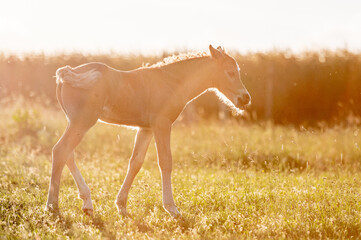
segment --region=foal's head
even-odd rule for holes
[[[223,49],[219,46],[216,50],[211,44],[209,47],[211,55],[215,62],[216,62],[216,66],[213,70],[213,77],[214,85],[232,104],[239,109],[243,109],[251,103],[251,98],[247,90],[244,85],[241,81],[240,76],[240,70],[238,65],[236,61],[232,57],[225,53]]]

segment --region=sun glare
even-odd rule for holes
[[[297,3],[283,0],[271,1],[262,0],[256,1],[169,1],[159,0],[147,1],[143,0],[129,1],[87,1],[83,0],[77,1],[64,0],[56,4],[52,1],[39,0],[35,1],[18,0],[2,2],[0,13],[0,51],[11,52],[49,52],[76,51],[97,53],[115,51],[123,53],[158,53],[166,50],[171,51],[183,49],[190,49],[201,50],[210,43],[221,44],[227,48],[243,51],[261,51],[275,48],[288,49],[295,51],[318,48],[328,48],[333,49],[347,47],[352,50],[361,50],[361,1],[346,1],[341,4],[337,1],[315,1],[308,0]]]
[[[0,4],[0,235],[3,239],[361,239],[361,0],[304,0],[300,1],[278,0],[271,1],[263,0],[101,0],[3,0]]]

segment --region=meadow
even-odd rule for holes
[[[135,134],[135,130],[98,123],[89,131],[75,152],[78,166],[91,190],[95,210],[93,218],[83,214],[81,210],[82,201],[78,197],[76,186],[67,167],[63,172],[60,194],[61,215],[54,215],[44,211],[51,169],[51,148],[61,135],[66,125],[65,116],[53,102],[34,102],[24,98],[3,100],[0,105],[0,239],[202,239],[221,239],[266,238],[289,239],[336,238],[340,239],[361,238],[361,130],[355,119],[348,124],[308,126],[276,125],[267,121],[254,123],[241,120],[228,119],[223,121],[205,120],[190,124],[176,122],[173,129],[171,146],[174,160],[173,181],[175,200],[182,214],[181,218],[172,218],[162,209],[160,176],[153,139],[143,167],[136,178],[129,195],[128,209],[130,217],[118,216],[114,202],[118,191],[125,176]]]

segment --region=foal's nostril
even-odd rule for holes
[[[242,108],[246,106],[250,103],[250,99],[251,100],[249,95],[248,94],[244,94],[240,96],[237,99],[237,107]]]
[[[244,104],[248,104],[250,101],[250,96],[247,94],[243,95],[242,99],[243,97],[243,102]]]
[[[242,108],[248,104],[250,99],[249,100],[249,96],[241,95],[243,96],[239,96],[237,99],[237,107]]]
[[[238,98],[238,103],[243,105],[247,105],[250,101],[250,96],[247,94],[246,94],[242,95],[242,96]]]

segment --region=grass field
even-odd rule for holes
[[[150,146],[144,166],[137,177],[130,192],[128,206],[131,218],[118,216],[114,202],[116,195],[125,176],[135,134],[134,130],[102,124],[98,124],[91,129],[77,149],[76,157],[79,168],[92,191],[95,210],[94,217],[85,216],[81,210],[81,200],[77,198],[77,189],[68,169],[64,169],[60,193],[61,217],[44,212],[51,167],[51,148],[60,136],[66,124],[65,118],[59,110],[24,101],[10,104],[2,104],[0,110],[0,239],[44,239],[48,238],[71,239],[115,239],[119,238],[160,239],[210,239],[275,238],[295,239],[314,238],[361,238],[361,129],[354,125],[349,126],[309,128],[299,127],[276,126],[269,123],[259,124],[239,123],[232,121],[220,122],[202,122],[190,125],[175,124],[172,136],[172,148],[174,159],[173,184],[176,203],[184,216],[177,219],[171,217],[162,209],[160,177],[157,164],[154,143]]]

